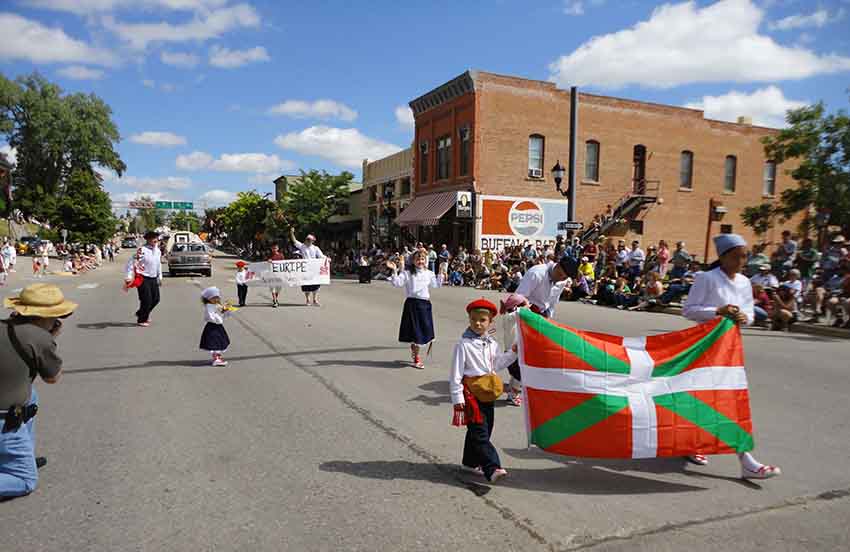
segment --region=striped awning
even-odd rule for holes
[[[441,217],[455,204],[457,196],[457,191],[451,191],[449,192],[443,192],[416,197],[404,210],[396,220],[396,224],[403,226],[433,226],[438,224]]]

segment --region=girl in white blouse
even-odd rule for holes
[[[434,340],[434,331],[432,309],[430,298],[430,288],[436,288],[442,286],[442,278],[427,268],[428,261],[427,254],[424,250],[418,250],[413,254],[411,264],[400,272],[394,262],[386,262],[386,267],[392,271],[389,281],[394,287],[405,288],[406,296],[399,331],[399,341],[410,344],[412,361],[416,369],[425,369],[420,354],[420,349]]]

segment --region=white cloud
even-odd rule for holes
[[[415,128],[415,121],[413,113],[409,106],[403,105],[405,106],[397,106],[394,111],[396,120],[403,129],[412,130]]]
[[[58,63],[81,62],[90,64],[110,66],[116,64],[116,56],[108,51],[97,48],[67,35],[60,27],[52,28],[12,13],[0,13],[0,50],[0,60],[25,60],[34,63]]]
[[[799,14],[791,15],[769,24],[769,29],[774,30],[787,30],[811,27],[821,28],[831,21],[828,11],[824,9],[820,9],[808,15]]]
[[[342,103],[327,99],[322,99],[312,102],[297,100],[287,100],[270,108],[268,114],[288,116],[296,118],[337,119],[345,121],[352,121],[356,119],[358,115],[356,111]]]
[[[164,51],[160,53],[160,58],[163,63],[171,66],[183,68],[191,68],[196,66],[200,60],[198,56],[190,53],[178,52],[172,52]]]
[[[73,13],[79,15],[88,15],[95,12],[102,13],[123,9],[133,9],[137,8],[150,9],[164,9],[178,11],[195,11],[224,6],[229,0],[26,0],[25,4],[33,7]]]
[[[160,83],[159,87],[162,91],[167,92],[173,92],[179,88],[175,85],[170,83]]]
[[[7,144],[3,144],[0,148],[0,153],[5,154],[8,161],[14,165],[17,163],[16,149],[13,148]]]
[[[154,201],[169,199],[164,192],[118,192],[110,191],[109,194],[113,203],[113,208],[118,204],[126,204],[131,201],[139,200],[146,197]],[[128,207],[125,205],[121,205],[117,207],[121,209]]]
[[[156,146],[167,147],[184,145],[188,142],[185,137],[170,132],[156,131],[146,131],[141,133],[132,135],[129,140],[134,143]]]
[[[251,183],[258,184],[270,184],[284,172],[293,171],[295,168],[295,164],[291,162],[291,166],[286,166],[280,171],[272,173],[259,173],[250,177],[249,180]]]
[[[705,96],[699,101],[689,103],[684,107],[704,109],[706,118],[735,122],[739,116],[749,116],[753,118],[753,124],[775,128],[780,128],[785,126],[784,118],[787,110],[800,108],[808,104],[804,101],[792,100],[785,97],[781,89],[772,85],[747,94],[742,92],[732,91],[720,96]]]
[[[181,190],[189,187],[192,183],[191,179],[183,177],[176,177],[172,176],[164,177],[145,177],[125,176],[116,180],[116,183],[124,185],[138,190],[147,191]]]
[[[104,71],[77,65],[73,65],[61,69],[57,71],[59,75],[75,80],[101,80],[105,75]]]
[[[103,16],[101,20],[104,27],[128,43],[131,47],[142,50],[152,43],[202,41],[219,37],[225,32],[239,28],[256,27],[260,25],[260,17],[254,8],[247,4],[237,4],[218,9],[201,11],[194,16],[192,20],[186,23],[174,24],[165,22],[151,23],[124,23],[117,20],[112,16]]]
[[[143,85],[144,86],[148,88],[155,88],[156,84],[154,80],[150,79],[144,79],[141,81]]]
[[[363,159],[379,159],[400,151],[400,147],[374,139],[364,135],[354,128],[345,129],[321,126],[313,126],[300,131],[277,136],[274,143],[283,149],[295,151],[304,155],[312,155],[322,157],[331,161],[342,167],[353,168],[359,168]]]
[[[584,9],[583,2],[579,0],[566,0],[564,3],[564,8],[563,10],[566,15],[575,15],[575,16],[584,14]]]
[[[271,61],[265,48],[258,46],[253,48],[242,50],[231,50],[227,48],[215,45],[210,49],[209,58],[210,65],[221,68],[236,68],[250,63]]]
[[[563,88],[572,85],[595,85],[607,88],[617,88],[632,84],[660,88],[699,82],[753,82],[803,79],[816,75],[850,70],[850,58],[835,54],[819,55],[805,48],[783,46],[757,31],[763,19],[763,11],[750,0],[722,0],[701,9],[694,0],[677,4],[665,4],[655,9],[648,20],[637,23],[632,28],[592,38],[570,54],[561,57],[550,65],[551,79]]]
[[[245,153],[223,154],[215,160],[210,154],[199,151],[195,151],[189,154],[176,156],[176,165],[178,169],[191,171],[208,170],[226,172],[273,173],[291,169],[296,166],[293,162],[281,159],[276,155],[268,155],[261,153]]]
[[[236,200],[237,196],[235,192],[219,189],[214,189],[206,192],[199,197],[200,201],[205,202],[214,206],[219,206],[226,205]]]

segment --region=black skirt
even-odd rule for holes
[[[320,286],[321,285],[304,285],[306,286],[301,286],[302,293],[303,292],[315,292],[319,290]]]
[[[230,343],[229,337],[222,324],[216,324],[208,321],[203,330],[200,342],[200,349],[210,351],[226,351]]]
[[[435,338],[432,311],[432,306],[430,301],[414,298],[407,298],[405,302],[400,325],[398,342],[426,345],[432,342]]]

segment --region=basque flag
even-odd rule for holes
[[[720,318],[685,330],[652,336],[631,338],[583,331],[556,323],[523,308],[518,319],[519,350],[529,442],[549,452],[572,456],[607,458],[644,458],[745,452],[753,449],[752,426],[741,336],[738,326],[728,319]]]

